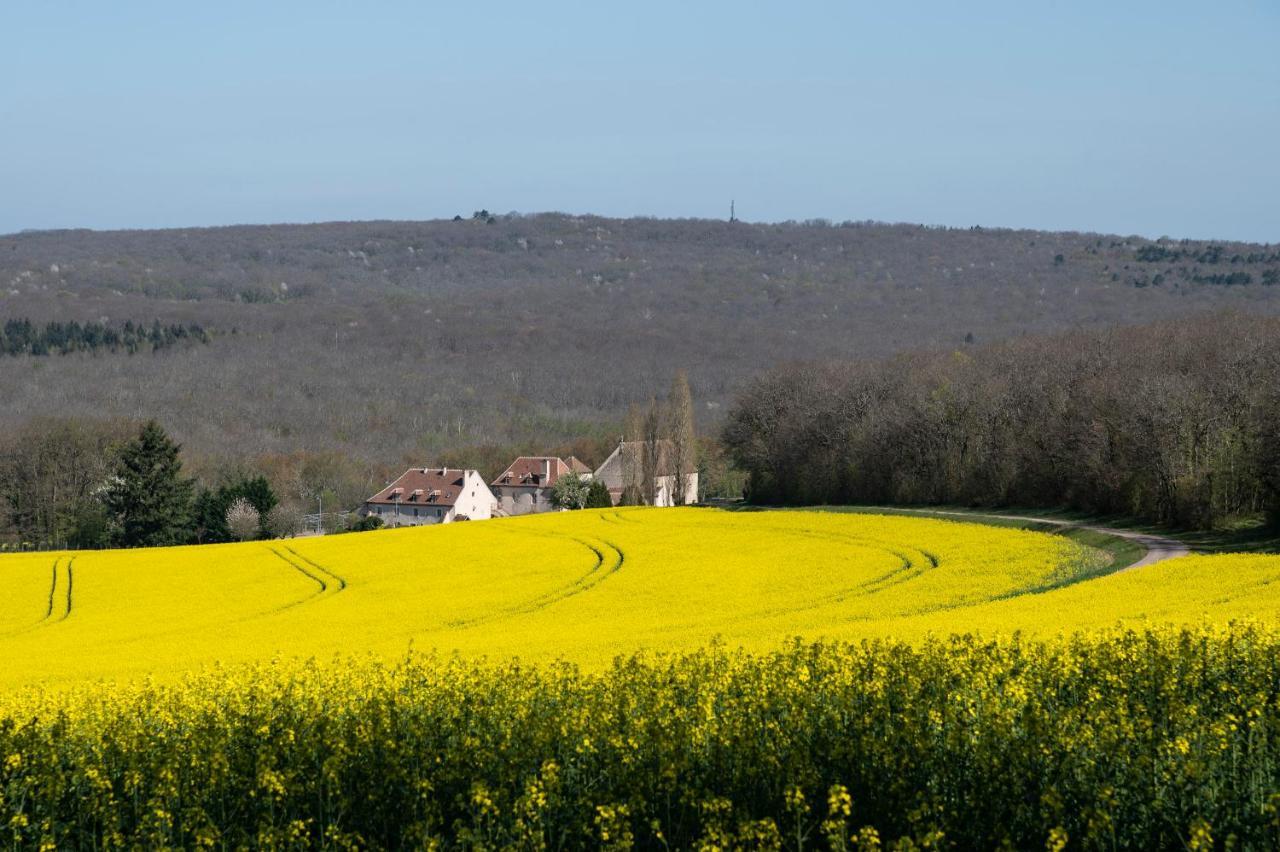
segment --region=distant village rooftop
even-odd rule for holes
[[[559,477],[574,471],[571,465],[559,457],[539,456],[521,456],[516,459],[496,478],[490,483],[491,487],[502,486],[551,487]]]
[[[461,469],[437,468],[411,468],[382,490],[366,501],[368,504],[454,506],[461,495],[465,481],[466,471]]]

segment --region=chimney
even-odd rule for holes
[[[543,460],[544,462],[543,484],[545,485],[550,480],[551,472],[551,459],[548,458]]]

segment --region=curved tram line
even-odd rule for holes
[[[284,549],[294,556],[297,559],[305,563],[317,572],[327,577],[336,584],[337,588],[335,593],[345,590],[348,584],[346,579],[331,570],[320,564],[299,553],[287,545],[283,545]]]
[[[596,544],[584,539],[573,537],[573,541],[589,549],[596,557],[595,564],[585,574],[568,584],[558,587],[533,598],[490,614],[449,622],[445,625],[451,628],[467,628],[541,610],[559,602],[586,592],[611,576],[621,569],[625,560],[625,553],[614,544],[603,539],[596,539]]]
[[[74,576],[73,569],[75,558],[70,558],[60,572],[59,568],[62,564],[62,557],[56,558],[51,569],[50,583],[45,612],[37,621],[27,627],[2,634],[8,637],[15,636],[65,621],[71,614],[73,606]],[[60,575],[66,575],[60,585]]]
[[[269,551],[293,569],[318,585],[316,591],[307,596],[261,614],[265,615],[282,612],[323,597],[330,597],[339,593],[347,587],[346,580],[333,572],[298,554],[292,548],[284,547],[293,558],[274,547],[266,546]]]

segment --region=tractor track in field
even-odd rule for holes
[[[294,556],[297,559],[305,563],[317,572],[331,579],[337,586],[335,593],[340,592],[346,589],[348,585],[346,579],[324,566],[299,553],[295,550],[287,545],[283,545],[284,549]]]
[[[60,591],[58,580],[58,566],[62,560],[55,560],[53,569],[49,595],[45,614],[31,629],[63,622],[71,615],[73,603],[73,583],[74,579],[73,568],[76,558],[70,558],[63,571],[65,578],[63,583],[64,589]]]
[[[74,576],[73,569],[75,558],[70,558],[62,572],[65,576],[65,580],[59,583],[60,574],[59,569],[63,561],[60,556],[54,562],[51,568],[49,590],[46,601],[46,612],[35,622],[25,627],[10,631],[0,635],[6,638],[20,635],[65,621],[71,615],[73,603]]]
[[[61,622],[69,618],[72,612],[73,600],[74,577],[73,570],[75,560],[73,557],[68,563],[66,569],[66,578],[65,607],[60,617],[56,618],[56,622]]]
[[[55,559],[52,569],[52,574],[50,588],[48,597],[46,613],[37,623],[38,625],[51,619],[53,613],[54,603],[57,587],[58,569],[61,559]]]
[[[255,618],[283,612],[324,597],[331,597],[342,592],[347,586],[346,580],[333,572],[298,554],[292,548],[284,547],[294,559],[274,547],[268,545],[266,549],[294,570],[315,583],[318,589],[308,596],[249,618]]]
[[[858,546],[892,555],[901,562],[901,566],[855,585],[793,606],[786,606],[744,613],[748,618],[770,618],[791,613],[811,611],[826,606],[840,604],[852,598],[868,598],[892,588],[917,579],[940,565],[940,560],[933,554],[915,546],[905,546],[906,550],[914,551],[924,558],[914,561],[902,545],[892,544],[871,538],[818,530],[804,529],[800,530],[787,530],[788,534],[818,540]]]
[[[543,610],[557,603],[582,594],[598,585],[621,569],[625,561],[625,553],[616,545],[604,539],[597,539],[595,544],[584,539],[573,537],[573,541],[589,549],[596,557],[596,564],[584,574],[569,584],[558,587],[526,601],[485,615],[448,622],[445,626],[452,629],[466,628]],[[547,536],[557,538],[562,536]]]

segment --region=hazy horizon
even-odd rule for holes
[[[145,1],[111,8],[34,5],[0,10],[8,47],[0,61],[0,233],[68,228],[103,230],[448,218],[474,210],[564,211],[610,217],[727,218],[731,199],[743,221],[860,220],[1280,243],[1280,162],[1273,150],[1280,135],[1280,8],[1241,0],[1205,8],[1193,3],[1081,4],[1046,11],[1014,3],[924,4],[907,9],[833,2],[761,10],[720,2],[607,10],[567,3],[436,8],[397,2],[356,9],[296,3],[180,8]]]
[[[1163,239],[1214,242],[1237,242],[1263,245],[1280,244],[1280,240],[1244,240],[1229,236],[1123,233],[1086,229],[1039,229],[1025,226],[983,223],[960,225],[930,222],[890,221],[868,218],[830,219],[826,217],[813,217],[789,219],[754,219],[738,216],[736,220],[745,225],[803,225],[821,221],[835,227],[849,222],[891,227],[913,227],[967,230],[975,228],[992,231],[1035,231],[1057,233],[1097,234],[1101,236],[1130,237],[1154,241]],[[177,224],[148,227],[115,227],[57,226],[42,228],[23,228],[16,231],[0,232],[0,237],[67,231],[87,231],[95,233],[142,231],[180,231],[223,228],[300,227],[342,224],[402,223],[451,221],[457,214],[468,220],[476,210],[460,211],[456,214],[408,219],[381,217],[362,219],[329,219],[259,222],[229,222],[212,224]],[[512,215],[523,217],[560,216],[579,218],[598,218],[620,220],[699,221],[728,221],[728,214],[721,216],[659,216],[650,214],[612,215],[591,211],[548,210],[526,211],[509,211],[489,210],[490,214],[497,217]]]

